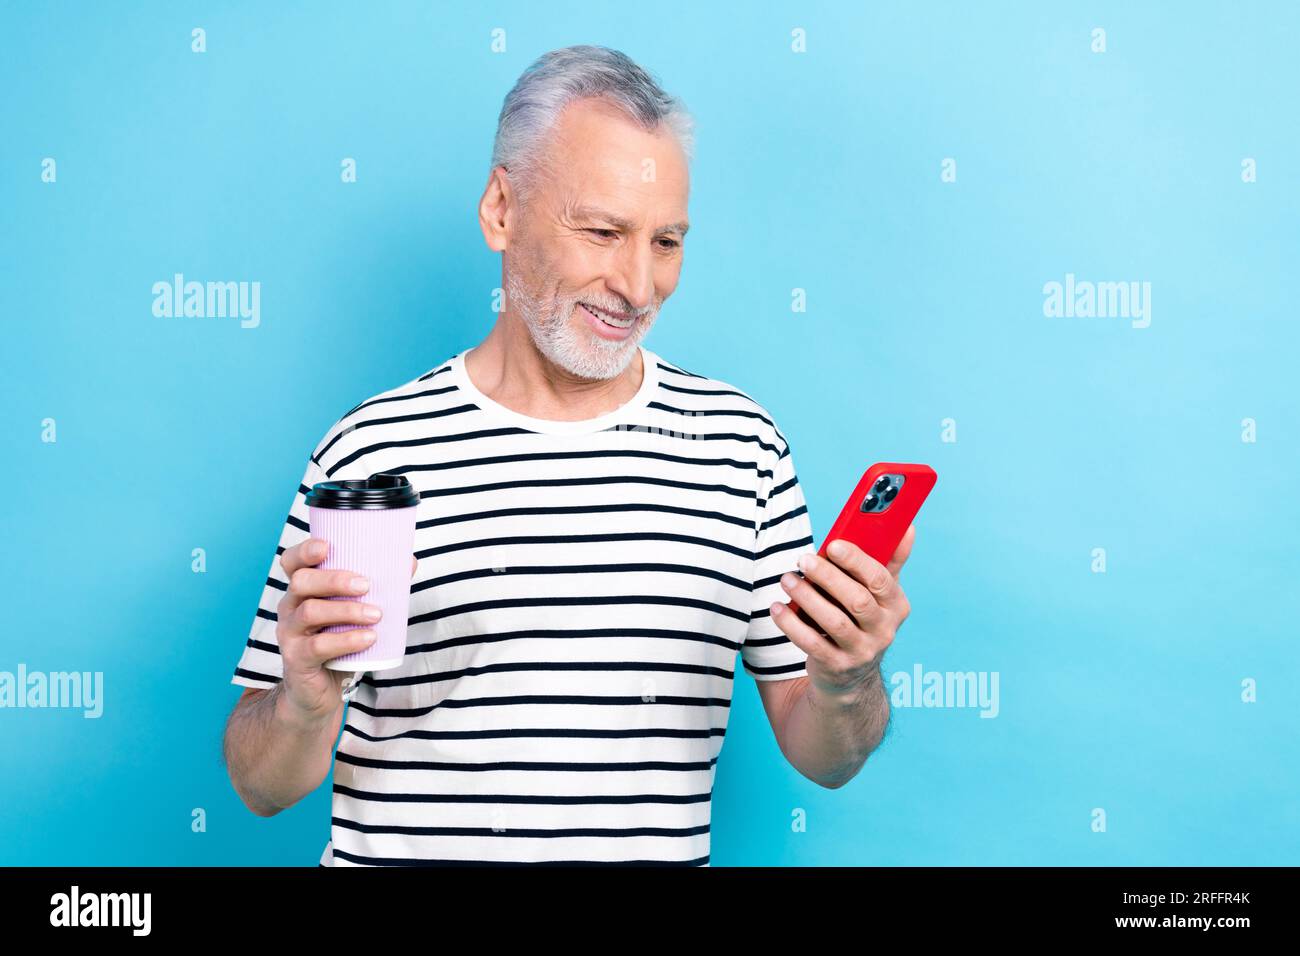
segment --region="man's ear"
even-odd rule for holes
[[[490,249],[497,252],[504,252],[508,246],[508,240],[514,225],[514,210],[516,200],[503,167],[497,166],[492,169],[479,206],[479,218],[485,241]]]

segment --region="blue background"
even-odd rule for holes
[[[659,4],[648,6],[565,4],[304,3],[7,5],[0,17],[0,265],[5,344],[6,576],[9,612],[0,669],[104,671],[106,711],[97,721],[72,710],[0,710],[0,864],[315,864],[329,835],[329,784],[273,820],[253,817],[233,792],[220,759],[223,724],[241,689],[229,683],[306,456],[327,427],[358,401],[416,376],[489,332],[500,267],[476,222],[500,103],[520,72],[542,52],[577,42],[621,48],[684,99],[699,123],[685,269],[646,345],[684,368],[732,382],[765,403],[791,442],[819,543],[863,467],[876,460],[928,461],[940,474],[902,580],[914,606],[884,669],[998,672],[1001,711],[896,708],[888,739],[845,789],[821,790],[784,762],[743,672],[719,769],[713,816],[712,864],[1294,864],[1300,861],[1296,623],[1298,414],[1294,376],[1300,136],[1294,4]],[[153,317],[151,285],[179,272],[194,280],[260,281],[262,322]],[[1151,321],[1043,317],[1043,284],[1065,278],[1151,282]],[[341,158],[356,157],[359,182],[340,183]],[[58,184],[40,182],[42,158],[58,160]],[[190,52],[192,27],[207,29],[207,53]],[[1257,159],[1258,183],[1241,182],[1242,158]],[[40,442],[43,418],[57,420],[58,443]],[[193,547],[207,549],[207,573],[190,571]],[[793,28],[807,30],[807,53],[790,52]],[[793,288],[807,289],[807,312],[790,311]],[[1107,52],[1092,53],[1092,28],[1106,28]],[[1107,573],[1090,571],[1095,547],[1107,549]],[[206,809],[207,832],[190,832],[193,808]],[[1244,679],[1258,681],[1258,703],[1241,702]],[[957,160],[957,182],[940,182],[945,157]],[[1246,417],[1258,421],[1258,442],[1240,440]],[[507,52],[491,52],[492,29],[506,30]],[[1106,810],[1107,832],[1092,832],[1092,809]]]

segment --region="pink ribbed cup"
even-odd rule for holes
[[[400,666],[405,657],[412,572],[412,560],[417,507],[378,509],[341,509],[309,507],[311,536],[329,542],[328,555],[317,567],[326,570],[344,569],[366,577],[370,582],[370,589],[363,594],[330,596],[330,600],[350,600],[379,606],[384,614],[377,623],[332,625],[322,629],[326,633],[371,628],[378,637],[370,647],[327,661],[324,666],[331,669],[359,672],[384,670]]]

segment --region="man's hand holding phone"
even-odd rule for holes
[[[798,561],[803,577],[788,571],[781,579],[782,588],[799,606],[793,614],[785,603],[775,601],[771,608],[773,619],[789,639],[808,654],[807,669],[809,680],[831,696],[850,695],[865,682],[876,679],[881,656],[892,643],[899,628],[910,612],[910,604],[898,580],[902,568],[910,555],[916,531],[910,524],[891,560],[884,566],[846,538],[831,538],[823,549],[825,556],[805,554]]]
[[[815,688],[833,696],[850,695],[866,682],[878,679],[880,660],[910,612],[910,604],[897,580],[911,552],[916,532],[912,522],[938,479],[934,470],[925,464],[882,462],[867,467],[843,507],[817,555],[802,555],[798,561],[803,577],[791,571],[782,576],[781,584],[791,599],[789,606],[776,602],[770,607],[773,619],[790,640],[808,654],[807,673]]]

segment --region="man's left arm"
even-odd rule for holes
[[[848,541],[834,542],[828,550],[829,559],[805,554],[799,563],[804,577],[790,573],[782,578],[782,588],[817,625],[820,631],[790,612],[783,602],[773,602],[772,618],[789,639],[808,654],[807,675],[786,681],[758,682],[760,696],[783,754],[803,775],[825,787],[838,789],[855,776],[885,735],[890,716],[889,700],[881,670],[881,659],[911,609],[897,578],[910,552],[916,531],[910,527],[887,567],[879,563]]]

